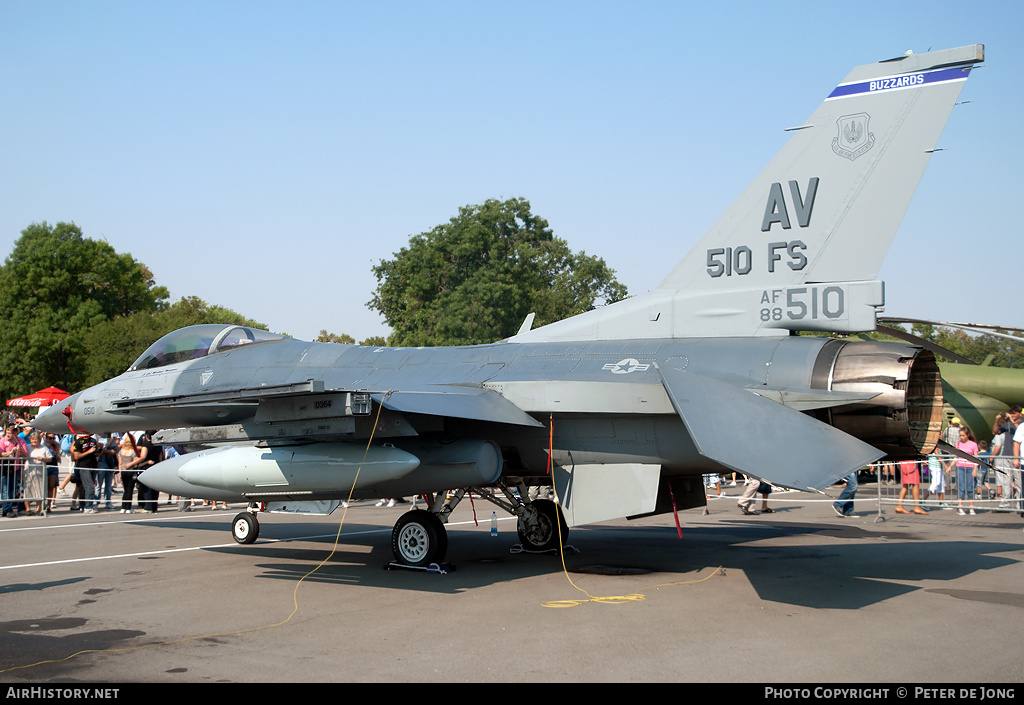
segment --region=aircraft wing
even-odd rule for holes
[[[426,385],[419,389],[408,389],[372,395],[375,400],[387,409],[401,412],[460,418],[499,423],[538,427],[544,427],[541,423],[496,392],[482,388],[451,385]]]
[[[723,382],[696,373],[658,367],[674,408],[682,420],[701,454],[734,470],[781,486],[810,491],[822,491],[840,478],[882,457],[884,453],[876,448],[802,413]]]

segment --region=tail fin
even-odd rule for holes
[[[984,59],[984,48],[981,44],[922,54],[912,54],[856,68],[831,93],[780,152],[655,291],[517,336],[513,340],[772,335],[786,334],[789,329],[844,331],[874,330],[876,308],[884,303],[882,282],[874,280],[958,96],[973,66]]]

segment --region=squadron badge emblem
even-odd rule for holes
[[[832,143],[832,148],[835,153],[852,161],[871,149],[875,142],[875,135],[868,130],[870,116],[864,112],[840,117],[837,121],[838,134]]]

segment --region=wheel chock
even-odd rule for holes
[[[517,544],[510,548],[510,554],[515,554],[524,553],[536,555],[558,555],[563,552],[566,555],[576,555],[580,553],[578,549],[571,545],[567,545],[563,546],[561,552],[556,548],[544,550],[534,550],[527,548],[520,544]]]
[[[398,570],[398,569],[423,572],[434,574],[445,575],[456,570],[456,566],[446,563],[432,563],[426,566],[414,566],[402,564],[394,562],[389,562],[382,567],[386,570]]]

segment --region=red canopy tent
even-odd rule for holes
[[[56,387],[49,387],[28,395],[6,401],[8,406],[37,407],[43,407],[50,406],[68,397],[70,394]]]

